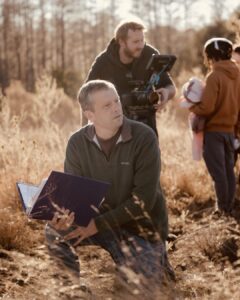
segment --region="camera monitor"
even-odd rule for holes
[[[166,72],[170,71],[174,64],[176,60],[176,56],[174,55],[165,55],[153,54],[148,63],[146,67],[146,70],[149,70],[153,72]]]

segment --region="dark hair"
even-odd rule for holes
[[[134,21],[124,21],[120,23],[119,23],[116,28],[115,31],[115,39],[118,43],[120,39],[125,41],[127,38],[129,29],[130,30],[134,30],[132,31],[140,30],[144,31],[145,30],[145,26],[139,21],[140,22]]]
[[[240,46],[236,46],[234,49],[234,52],[238,54],[240,54]]]
[[[220,38],[216,37],[208,40],[207,41],[204,46],[204,51],[208,59],[213,59],[217,61],[222,60],[227,60],[231,59],[233,47],[231,41],[225,38]]]
[[[115,86],[110,82],[103,80],[92,80],[82,85],[78,92],[77,98],[80,104],[83,111],[88,110],[93,110],[93,107],[91,102],[90,95],[100,90],[113,90],[117,93]]]

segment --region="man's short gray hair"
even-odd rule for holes
[[[83,111],[88,110],[93,110],[93,107],[89,96],[95,92],[102,90],[113,90],[117,93],[115,86],[110,82],[103,80],[92,80],[82,85],[78,92],[77,98],[80,104]]]

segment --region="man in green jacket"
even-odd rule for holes
[[[100,208],[100,213],[96,218],[92,219],[87,227],[71,227],[73,219],[73,213],[64,221],[54,218],[46,230],[46,236],[50,250],[57,256],[62,258],[65,263],[77,272],[80,270],[77,257],[71,250],[71,245],[76,246],[90,244],[96,244],[101,246],[109,252],[118,267],[130,267],[136,274],[141,274],[148,278],[158,278],[171,268],[168,263],[165,247],[165,243],[168,233],[168,219],[165,201],[160,185],[160,154],[157,137],[152,129],[141,123],[128,119],[123,116],[121,103],[114,85],[109,82],[101,80],[93,80],[83,85],[78,94],[78,99],[83,110],[90,123],[76,132],[70,137],[67,147],[64,168],[67,173],[109,182],[111,185],[103,203]],[[122,245],[127,245],[129,251],[127,255],[124,251]],[[66,242],[56,236],[54,228]],[[62,242],[57,244],[56,239]]]
[[[137,106],[140,110],[136,110],[136,107],[129,104],[131,92],[134,88],[131,82],[147,82],[150,78],[152,71],[146,68],[153,54],[159,54],[158,50],[157,50],[150,45],[145,43],[144,31],[145,29],[144,25],[138,21],[131,20],[122,22],[116,27],[115,36],[110,42],[106,49],[98,55],[92,65],[87,77],[87,81],[91,80],[100,79],[109,81],[114,84],[123,106],[123,112],[127,117],[144,123],[151,127],[157,135],[156,112],[161,110],[164,107],[168,100],[174,97],[176,91],[175,86],[169,74],[165,71],[161,76],[161,80],[157,87],[156,91],[159,95],[159,102],[153,105],[146,105],[145,103],[139,102]],[[82,119],[82,125],[86,124],[87,120],[83,112]]]

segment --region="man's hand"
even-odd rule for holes
[[[154,106],[157,111],[161,111],[165,106],[169,99],[173,98],[174,97],[176,93],[176,89],[174,85],[169,85],[164,88],[160,88],[154,91],[157,92],[159,95],[159,102],[156,104]]]
[[[97,228],[95,224],[95,221],[92,219],[88,225],[87,227],[83,227],[79,226],[74,230],[65,236],[65,240],[70,240],[75,238],[79,238],[78,239],[74,244],[74,246],[77,246],[82,241],[87,238],[97,233],[98,232]]]
[[[71,212],[67,209],[63,209],[61,213],[57,212],[55,213],[53,218],[49,223],[54,229],[58,231],[62,231],[66,230],[73,224],[74,220],[74,212]]]
[[[166,88],[161,88],[154,91],[157,92],[159,96],[159,100],[157,104],[154,104],[154,108],[158,111],[161,111],[165,106],[168,101],[169,97],[169,90]]]

